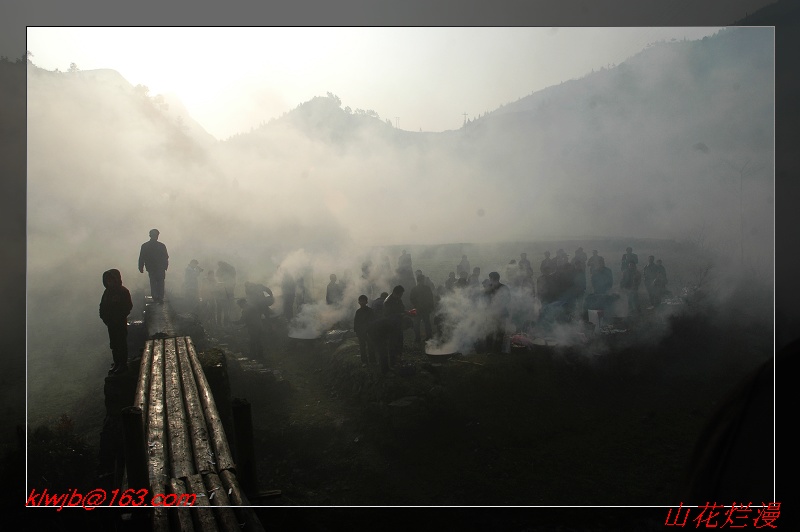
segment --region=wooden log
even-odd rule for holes
[[[154,341],[148,340],[145,344],[141,359],[139,377],[135,393],[133,406],[139,407],[142,412],[142,419],[147,421],[147,402],[150,384],[153,353],[153,347]]]
[[[151,526],[152,532],[169,532],[171,529],[169,518],[169,508],[162,506],[155,506],[152,508],[151,521]],[[167,486],[163,484],[156,486],[154,484],[153,488],[158,493],[164,493]]]
[[[235,506],[249,506],[250,504],[249,500],[239,484],[236,474],[233,470],[222,470],[219,475],[231,504]]]
[[[203,410],[203,406],[198,395],[198,391],[191,365],[187,356],[187,351],[184,344],[183,348],[178,349],[178,358],[183,394],[188,416],[188,427],[194,458],[195,470],[199,473],[216,472],[215,458],[211,444]]]
[[[217,465],[217,471],[225,469],[235,469],[235,466],[223,425],[207,380],[198,359],[194,345],[190,337],[185,337],[187,355],[192,367],[200,399],[202,403],[211,440],[215,453]]]
[[[265,532],[265,529],[255,513],[250,506],[252,505],[239,485],[235,473],[231,470],[222,470],[219,475],[227,495],[240,524],[241,528],[244,532]]]
[[[220,478],[216,473],[207,473],[202,475],[209,496],[209,500],[213,506],[231,506],[231,501],[227,495],[227,491],[224,487]]]
[[[216,532],[220,530],[213,512],[201,474],[194,474],[184,479],[187,492],[196,495],[196,501],[191,510],[195,518],[196,529],[206,532]]]
[[[239,466],[236,471],[242,486],[246,493],[253,495],[258,491],[257,466],[255,458],[251,410],[251,404],[245,399],[237,399],[232,402],[232,406],[237,453],[236,460]]]
[[[219,477],[215,472],[202,475],[209,496],[209,500],[215,508],[215,513],[220,529],[226,532],[240,532],[240,528],[238,518],[231,507],[231,503],[226,493],[226,491]]]
[[[138,490],[144,488],[152,495],[148,471],[148,459],[145,440],[144,427],[141,408],[134,406],[122,409],[123,444],[128,487]]]
[[[169,516],[170,510],[166,507],[154,507],[152,510],[152,522],[151,524],[152,532],[171,532],[172,526],[171,528]]]
[[[178,366],[175,338],[164,339],[166,416],[168,430],[170,466],[171,477],[178,478],[185,477],[195,472],[194,460],[187,425],[187,421],[181,378]]]
[[[193,532],[194,528],[189,507],[180,505],[172,508],[174,529],[184,532]],[[170,493],[179,496],[184,495],[188,493],[185,483],[181,479],[173,478],[170,481]]]
[[[209,348],[202,352],[195,352],[208,384],[209,389],[216,405],[216,410],[221,420],[225,433],[228,437],[227,441],[232,455],[235,461],[236,455],[233,421],[231,407],[231,386],[228,368],[228,360],[222,348]]]
[[[172,319],[173,310],[167,301],[162,304],[147,304],[144,313],[144,321],[147,331],[148,338],[166,338],[175,336],[175,328]]]
[[[148,399],[147,440],[148,467],[150,486],[165,486],[169,477],[166,473],[166,454],[164,444],[166,437],[166,432],[163,395],[164,371],[163,342],[158,340],[154,343],[149,394]]]

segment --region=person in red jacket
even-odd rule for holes
[[[118,374],[127,371],[128,350],[127,345],[127,318],[133,306],[129,290],[123,286],[120,270],[110,269],[103,273],[102,279],[105,290],[102,296],[99,308],[99,314],[101,319],[107,327],[108,331],[113,360],[113,364],[108,374]]]

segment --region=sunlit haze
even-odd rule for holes
[[[173,28],[85,27],[81,28],[29,27],[27,33],[27,48],[33,55],[30,59],[41,69],[67,71],[73,62],[80,70],[114,69],[133,85],[146,85],[152,95],[173,93],[183,102],[191,116],[220,141],[277,117],[315,96],[335,93],[345,106],[375,111],[383,120],[389,119],[397,128],[413,131],[442,131],[458,129],[464,122],[531,93],[624,61],[653,42],[699,38],[715,33],[719,28],[282,28],[274,27],[244,28],[187,27]]]
[[[407,246],[417,266],[441,283],[466,245],[481,244],[468,253],[486,271],[505,271],[510,259],[524,251],[537,261],[545,249],[595,249],[615,262],[634,239],[658,239],[661,244],[633,244],[641,254],[654,253],[679,269],[673,242],[686,243],[722,253],[716,272],[734,277],[758,270],[766,280],[772,271],[774,232],[774,32],[773,28],[621,29],[592,28],[240,29],[29,29],[27,73],[27,261],[29,314],[51,321],[53,293],[59,292],[65,304],[100,287],[100,272],[116,267],[132,291],[146,291],[146,276],[136,268],[137,251],[151,228],[158,228],[171,256],[167,292],[179,290],[182,268],[194,258],[209,271],[221,259],[235,266],[241,279],[278,286],[282,272],[308,277],[317,302],[330,275],[357,276],[365,262],[384,264]],[[352,283],[345,300],[355,301],[361,286]],[[389,290],[394,281],[382,277],[380,287]],[[97,308],[84,307],[93,321]],[[509,243],[508,252],[493,246]]]

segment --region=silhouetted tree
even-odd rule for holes
[[[167,104],[163,95],[164,94],[157,94],[153,99],[153,103],[166,112],[169,108],[169,104]]]
[[[334,94],[330,92],[327,92],[327,97],[333,100],[337,103],[337,106],[341,106],[341,99],[337,96]]]
[[[148,97],[149,92],[149,88],[147,86],[140,84],[139,84],[134,87],[135,92],[139,95],[143,96],[144,97]]]
[[[70,63],[70,64],[68,72],[72,73],[77,72],[80,70],[75,62]]]

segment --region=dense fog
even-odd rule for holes
[[[725,257],[724,262],[740,271],[756,269],[765,280],[772,276],[774,224],[774,57],[772,28],[729,29],[702,41],[656,44],[624,63],[520,98],[465,124],[460,130],[435,133],[403,131],[332,94],[322,95],[257,128],[223,141],[210,138],[180,107],[130,84],[113,70],[59,73],[28,66],[28,285],[29,361],[52,357],[53,348],[94,360],[107,356],[105,329],[97,316],[103,270],[119,268],[125,285],[135,294],[149,293],[148,275],[137,272],[137,255],[151,228],[158,228],[171,256],[166,290],[179,290],[184,268],[192,258],[209,270],[221,259],[236,266],[240,281],[264,282],[279,294],[282,272],[308,277],[314,299],[322,300],[329,273],[358,280],[367,259],[376,267],[389,255],[394,267],[400,247],[442,244],[616,238],[657,238],[699,242]],[[320,319],[328,326],[353,315],[355,303]],[[483,275],[506,264],[514,255],[481,264]],[[353,282],[345,300],[353,302],[365,285]],[[437,285],[445,280],[447,267],[431,276]],[[622,249],[606,256],[613,268]],[[427,256],[427,274],[438,258]],[[528,252],[534,267],[542,257]],[[451,301],[455,313],[463,301]]]

